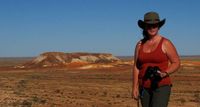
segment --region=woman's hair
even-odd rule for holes
[[[142,31],[143,36],[142,43],[145,43],[149,38],[148,32],[147,31],[143,29],[143,33]]]

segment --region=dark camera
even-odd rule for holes
[[[149,66],[146,71],[144,78],[146,80],[150,79],[151,81],[151,88],[155,89],[156,88],[158,87],[158,82],[162,79],[159,73],[158,72],[160,71],[159,67],[155,66],[154,67],[150,66]]]
[[[149,66],[146,71],[145,75],[145,79],[159,79],[157,80],[161,79],[160,74],[157,72],[160,71],[159,67],[155,66],[156,67]]]

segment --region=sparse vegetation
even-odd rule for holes
[[[131,66],[124,69],[120,65],[120,68],[109,69],[85,70],[81,71],[77,70],[70,70],[62,68],[46,69],[39,69],[19,70],[5,71],[0,69],[0,99],[0,106],[29,107],[33,107],[37,106],[44,107],[42,106],[53,107],[59,106],[80,107],[137,107],[136,102],[131,97]],[[174,107],[178,106],[185,107],[195,107],[200,104],[200,66],[188,66],[185,60],[186,65],[182,65],[181,69],[176,73],[172,75],[173,84],[171,97],[170,98],[169,107]],[[197,64],[196,60],[194,64]]]

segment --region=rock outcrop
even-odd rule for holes
[[[72,67],[79,67],[84,65],[95,64],[108,64],[113,63],[120,62],[120,59],[116,57],[115,58],[112,54],[102,53],[72,53],[54,52],[45,52],[47,53],[43,53],[31,61],[24,64],[22,68],[27,68],[44,67],[57,67],[61,66]]]

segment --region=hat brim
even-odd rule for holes
[[[140,20],[138,20],[138,26],[143,29],[144,29],[146,24],[151,24],[149,23],[145,23],[144,21]],[[164,19],[158,22],[159,23],[155,23],[153,24],[158,24],[160,29],[165,23],[166,19]]]

